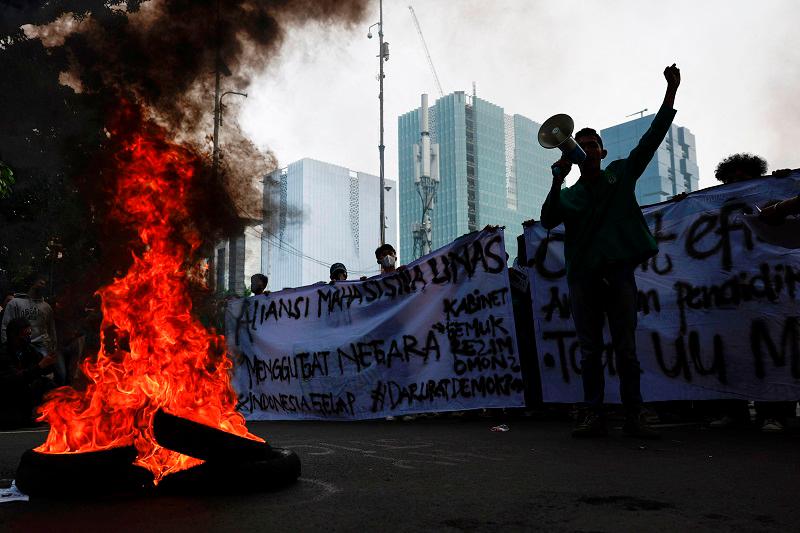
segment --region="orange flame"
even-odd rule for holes
[[[152,419],[158,409],[255,440],[262,440],[247,431],[243,417],[235,410],[236,399],[228,373],[232,363],[225,355],[223,337],[205,329],[191,313],[192,306],[188,291],[187,258],[201,244],[197,230],[187,229],[189,216],[186,206],[199,160],[190,149],[165,140],[164,131],[151,124],[126,133],[124,126],[109,127],[112,136],[121,139],[121,148],[115,156],[116,183],[112,195],[112,217],[136,228],[144,252],[133,255],[133,263],[126,275],[98,291],[102,299],[102,347],[94,360],[88,359],[81,366],[90,383],[84,392],[67,387],[55,390],[40,409],[41,415],[51,426],[46,442],[36,450],[47,453],[85,452],[132,444],[139,450],[136,463],[150,470],[157,481],[168,474],[203,462],[161,447],[153,440]],[[125,106],[116,124],[141,123],[136,110]]]

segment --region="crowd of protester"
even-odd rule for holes
[[[643,406],[635,334],[639,304],[634,272],[638,264],[659,252],[632,190],[666,134],[676,112],[672,107],[681,76],[674,64],[664,70],[668,90],[651,126],[628,158],[600,167],[606,154],[600,134],[588,127],[577,132],[575,139],[587,156],[579,165],[581,176],[571,188],[562,185],[573,164],[565,156],[554,164],[552,187],[542,208],[541,224],[546,228],[565,225],[565,256],[571,311],[580,347],[584,400],[576,417],[574,437],[595,437],[607,434],[604,400],[603,330],[606,317],[611,331],[622,398],[625,434],[641,438],[658,438],[650,423],[654,419]],[[0,311],[2,334],[0,345],[0,425],[4,427],[34,424],[35,410],[49,390],[62,384],[81,384],[80,361],[100,350],[100,303],[92,299],[76,317],[59,316],[45,299],[48,277],[35,273],[24,286],[26,292],[5,294]],[[797,402],[754,402],[753,409],[746,399],[697,402],[667,402],[654,408],[662,420],[706,418],[711,428],[757,425],[764,432],[783,432],[795,411]],[[527,409],[548,410],[542,403],[538,361],[531,325],[533,321],[523,244],[509,274]],[[719,163],[715,177],[725,185],[767,176],[767,162],[751,154],[736,154]],[[269,294],[269,277],[260,273],[251,276],[250,298],[226,298],[227,317],[238,324],[249,321],[251,298]],[[761,207],[759,217],[764,223],[778,226],[789,216],[800,215],[800,195]],[[386,242],[375,250],[375,259],[380,268],[379,276],[391,274],[400,269],[395,248]],[[237,333],[227,343],[235,360],[241,356],[237,350],[241,328],[220,322],[215,327]],[[348,267],[339,262],[330,265],[330,285],[348,280]],[[771,175],[779,177],[789,175],[789,170],[778,170]],[[683,201],[687,195],[679,194],[670,201]],[[608,212],[612,214],[613,223],[606,222]]]
[[[764,432],[784,432],[788,421],[795,414],[796,402],[750,402],[746,400],[719,400],[660,402],[643,407],[640,394],[633,399],[636,424],[631,433],[641,438],[658,438],[657,434],[644,421],[672,423],[679,422],[703,422],[713,429],[754,427]],[[593,429],[591,423],[604,422],[606,412],[601,400],[596,410],[597,418],[586,423],[586,410],[593,408],[589,402],[578,405],[544,405],[542,399],[538,359],[532,330],[528,325],[533,321],[528,278],[524,258],[524,238],[520,236],[517,244],[520,252],[508,269],[522,374],[525,385],[525,409],[499,410],[503,416],[568,416],[577,419],[576,436],[598,436],[606,432]],[[767,163],[760,157],[749,154],[735,154],[719,163],[714,176],[724,185],[767,176]],[[769,224],[780,225],[787,216],[800,215],[800,195],[766,205],[760,212],[760,218]],[[380,267],[380,275],[389,274],[405,267],[397,264],[397,254],[392,244],[383,244],[375,250],[375,258]],[[345,264],[338,262],[330,265],[330,284],[347,280],[348,273]],[[500,413],[483,411],[450,413],[449,416],[494,416]],[[260,281],[266,282],[266,276],[259,274],[253,276],[252,294],[261,294]],[[589,137],[601,148],[603,143],[595,131],[586,129],[581,137]],[[770,176],[787,177],[792,170],[775,170]],[[682,192],[669,201],[681,201],[688,196]],[[405,421],[413,420],[420,415],[407,415],[398,418]],[[622,414],[631,422],[630,411],[624,408]],[[638,302],[631,302],[632,309],[638,309]],[[396,420],[390,415],[386,420]]]
[[[48,280],[46,275],[34,274],[23,285],[27,291],[5,294],[0,309],[2,340],[0,344],[0,428],[28,426],[35,423],[36,408],[49,390],[64,384],[80,384],[79,361],[99,350],[101,317],[98,299],[89,300],[78,317],[58,316],[44,297]],[[749,402],[745,400],[710,400],[691,402],[662,402],[651,405],[647,412],[651,420],[664,422],[703,421],[712,429],[753,427],[765,432],[784,432],[795,411],[797,402]],[[531,328],[524,326],[532,322],[530,295],[524,257],[522,251],[508,271],[525,389],[526,408],[502,413],[504,415],[540,415],[573,416],[580,424],[583,414],[572,406],[548,406],[542,403],[538,362]],[[767,163],[760,157],[749,154],[735,154],[720,162],[714,175],[723,185],[767,177]],[[800,195],[762,207],[759,217],[769,224],[779,225],[789,216],[800,215]],[[404,267],[397,264],[397,252],[391,244],[385,244],[375,249],[375,258],[380,268],[380,275],[389,274]],[[259,272],[250,278],[251,296],[268,295],[269,278]],[[330,266],[330,284],[345,281],[349,278],[346,265],[337,262]],[[237,321],[248,321],[248,299],[244,299],[237,315]],[[455,413],[451,416],[496,416],[497,412],[478,411],[470,413]],[[790,170],[777,170],[770,175],[780,177],[790,174]],[[679,194],[670,201],[682,201],[687,194]],[[525,247],[520,236],[518,244],[521,252]],[[403,416],[402,420],[413,420],[417,416]],[[229,304],[237,299],[228,298],[224,301]]]

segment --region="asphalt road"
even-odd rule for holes
[[[128,499],[109,497],[95,502],[78,499],[0,503],[0,531],[194,531],[454,531],[477,530],[612,531],[800,531],[800,434],[768,435],[746,430],[717,432],[694,426],[664,427],[662,441],[644,442],[624,438],[617,428],[606,439],[581,441],[569,437],[570,424],[564,421],[506,420],[511,430],[502,434],[488,430],[500,420],[436,418],[410,422],[310,423],[252,423],[250,428],[276,446],[291,448],[301,456],[303,472],[299,482],[281,491],[231,496],[151,496]],[[42,431],[0,433],[0,477],[12,479],[21,452],[42,442],[46,434]]]

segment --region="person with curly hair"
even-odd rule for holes
[[[767,162],[759,156],[747,153],[737,153],[727,157],[718,164],[715,171],[715,178],[725,184],[734,183],[763,176],[767,173]]]
[[[725,184],[735,183],[767,176],[768,165],[765,159],[749,153],[737,153],[724,158],[716,167],[715,178]],[[755,402],[756,418],[761,430],[765,432],[784,432],[787,418],[794,412],[795,402]],[[746,400],[720,400],[712,403],[722,415],[710,422],[710,427],[718,429],[741,425],[748,425],[750,421],[748,405]],[[778,224],[788,215],[800,213],[800,195],[798,197],[768,206],[761,212],[760,217],[769,223]],[[792,172],[787,169],[773,171],[772,176],[784,177]]]

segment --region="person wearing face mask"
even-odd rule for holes
[[[375,250],[375,254],[377,262],[380,266],[381,270],[381,274],[385,274],[395,272],[397,268],[396,261],[397,263],[397,254],[393,246],[387,243],[380,246]]]
[[[392,273],[397,270],[397,255],[395,250],[392,245],[386,243],[378,247],[375,251],[376,260],[380,267],[382,275]],[[416,415],[406,415],[400,418],[404,421],[410,421],[415,419]],[[395,416],[389,416],[385,419],[391,421],[395,420]],[[360,278],[363,280],[368,279],[365,277]]]

